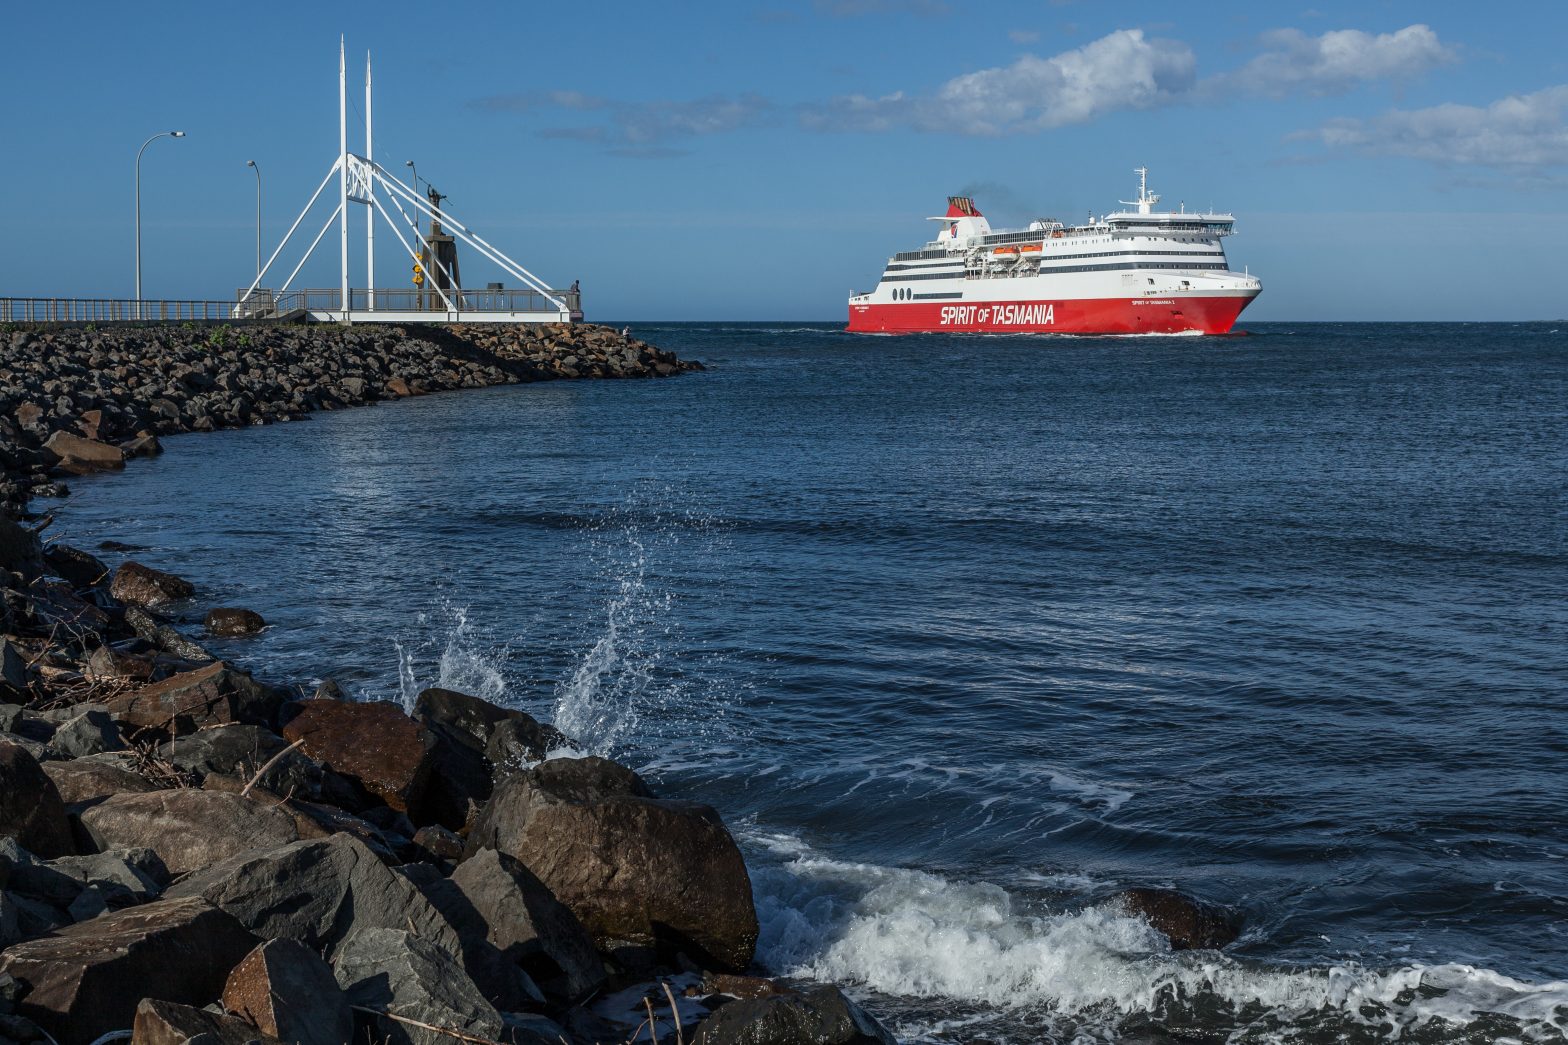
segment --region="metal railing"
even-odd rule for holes
[[[230,301],[95,299],[71,298],[0,298],[0,322],[17,323],[175,322],[184,321],[225,321],[234,318],[234,303]]]
[[[149,300],[74,298],[0,298],[0,323],[73,323],[218,321],[275,319],[307,312],[332,312],[341,310],[341,292],[338,288],[297,290],[278,295],[267,289],[257,289],[241,304],[242,290],[233,301],[191,300]],[[457,312],[557,312],[559,307],[541,292],[523,289],[447,291]],[[374,309],[389,312],[447,312],[445,301],[432,290],[374,290]],[[551,292],[574,315],[581,315],[581,292],[564,290]],[[367,311],[370,307],[369,292],[363,289],[350,290],[350,311]]]

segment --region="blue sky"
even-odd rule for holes
[[[10,249],[0,266],[8,295],[131,296],[133,159],[144,138],[162,129],[185,129],[186,139],[155,141],[143,160],[143,272],[147,297],[228,297],[254,273],[254,158],[264,173],[264,241],[274,246],[337,154],[337,34],[347,33],[356,128],[364,51],[375,54],[376,159],[401,174],[407,158],[445,194],[454,213],[553,285],[581,279],[590,319],[843,319],[848,292],[872,287],[888,253],[919,246],[949,193],[970,192],[996,225],[1108,212],[1135,190],[1132,168],[1145,163],[1167,203],[1234,210],[1239,220],[1230,258],[1263,278],[1264,292],[1244,319],[1524,319],[1568,317],[1568,2],[1224,4],[839,0],[793,3],[574,4],[26,4],[8,12],[6,174]],[[336,252],[325,250],[295,285],[336,286]],[[382,233],[381,282],[402,285],[407,269]],[[465,255],[469,285],[499,277]]]

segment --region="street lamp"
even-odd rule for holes
[[[135,167],[135,294],[137,319],[141,318],[141,302],[142,298],[141,279],[140,221],[140,164],[143,152],[151,142],[165,136],[180,138],[187,136],[185,131],[167,131],[156,134],[143,143],[137,155]]]
[[[256,180],[256,277],[259,282],[261,274],[260,254],[261,250],[261,200],[262,190],[260,169],[255,160],[247,160],[247,166],[255,170]]]

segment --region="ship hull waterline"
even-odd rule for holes
[[[1216,335],[1230,332],[1241,312],[1257,294],[1253,293],[1131,298],[1123,297],[1067,300],[1034,300],[995,302],[963,302],[851,303],[847,331],[854,333],[902,334],[922,333],[1063,334],[1159,334],[1196,333]]]

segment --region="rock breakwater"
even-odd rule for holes
[[[450,390],[555,379],[664,377],[702,368],[619,330],[592,324],[521,326],[371,326],[279,325],[205,326],[189,325],[12,328],[0,330],[0,509],[20,515],[30,494],[58,495],[70,477],[123,466],[126,459],[160,452],[159,436],[298,419],[310,413]]]
[[[425,690],[408,713],[397,703],[347,701],[335,685],[272,684],[215,657],[176,624],[204,620],[208,635],[246,636],[266,623],[244,607],[204,605],[199,584],[130,560],[112,567],[89,552],[42,539],[49,524],[25,521],[30,495],[62,492],[61,481],[160,451],[158,436],[296,418],[310,412],[452,389],[555,378],[667,376],[699,367],[607,328],[159,328],[7,331],[0,339],[0,461],[6,468],[0,518],[0,1042],[82,1045],[123,1033],[136,1045],[199,1041],[583,1044],[673,1040],[790,1045],[890,1045],[893,1036],[834,987],[803,990],[762,977],[752,958],[759,928],[746,864],[716,809],[661,798],[631,768],[577,753],[570,738],[522,712],[449,690]]]
[[[275,685],[210,655],[162,613],[200,620],[201,586],[130,561],[111,568],[89,553],[44,542],[22,522],[0,518],[0,1039],[86,1045],[108,1032],[131,1031],[133,1043],[208,1041],[614,1043],[641,1040],[889,1045],[892,1035],[833,987],[798,988],[762,977],[752,962],[758,927],[750,880],[736,844],[714,808],[662,798],[629,767],[577,754],[569,737],[519,711],[446,689],[421,692],[411,714],[395,703],[345,701],[333,686]]]

